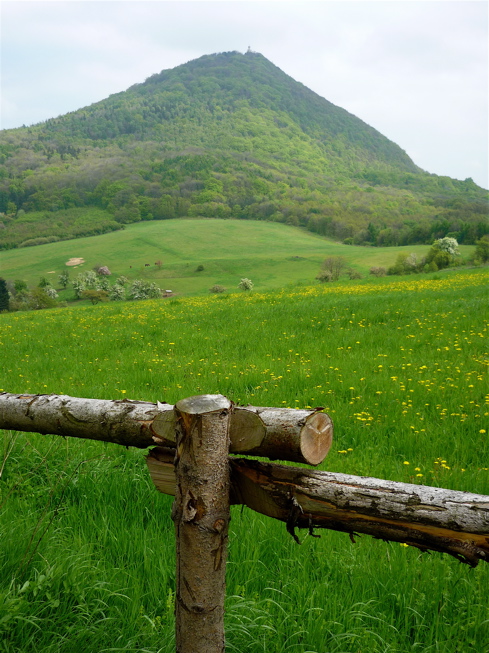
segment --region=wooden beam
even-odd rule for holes
[[[20,395],[0,392],[0,429],[6,429],[97,440],[141,448],[157,445],[175,447],[175,417],[172,405],[164,403],[153,403],[130,400],[104,400],[72,397],[64,395]],[[333,425],[330,417],[319,408],[304,410],[258,407],[234,407],[230,425],[230,452],[317,465],[325,458],[331,446],[333,434]]]
[[[355,534],[367,534],[379,539],[404,543],[424,551],[432,550],[447,553],[475,567],[480,559],[489,563],[489,496],[425,486],[343,474],[310,470],[252,460],[229,458],[231,470],[231,503],[243,504],[260,513],[285,522],[288,530],[298,541],[295,528],[324,528],[348,533],[353,541]],[[152,479],[159,490],[168,494],[174,494],[175,482],[171,451],[155,447],[146,458]]]
[[[229,500],[230,472],[228,463],[230,414],[232,407],[231,402],[221,395],[202,395],[181,400],[175,405],[176,425],[177,429],[175,465],[176,475],[176,490],[172,516],[175,524],[177,561],[175,614],[176,618],[176,653],[225,653],[224,629],[225,576],[227,555],[228,531],[230,516]]]

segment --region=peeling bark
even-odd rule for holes
[[[172,405],[128,400],[105,400],[78,398],[61,395],[24,395],[0,393],[0,428],[97,440],[142,448],[156,445],[175,447],[175,417]],[[230,452],[318,465],[324,459],[330,448],[333,435],[333,425],[329,416],[318,409],[304,410],[277,408],[235,407],[231,416],[230,435]]]
[[[175,405],[177,421],[177,450],[175,460],[176,482],[175,500],[172,513],[176,531],[177,563],[176,590],[176,653],[223,653],[225,649],[224,638],[224,609],[228,530],[230,516],[229,505],[229,469],[228,460],[231,402],[221,395],[204,395],[181,400]]]
[[[431,550],[447,553],[475,567],[480,559],[489,563],[489,496],[431,487],[335,473],[315,471],[243,459],[230,458],[231,474],[231,503],[243,504],[260,513],[285,522],[290,533],[297,539],[295,528],[323,528],[345,532],[353,539],[355,534],[364,533],[380,539],[405,543],[424,551]],[[162,449],[154,448],[147,458],[149,470],[156,487],[162,492],[171,493],[175,486],[172,458]]]

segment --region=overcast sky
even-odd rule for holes
[[[488,2],[484,1],[409,0],[278,1],[138,1],[2,0],[1,5],[1,125],[3,129],[32,124],[81,108],[146,79],[153,74],[207,54],[233,50],[245,52],[248,47],[264,55],[286,73],[335,104],[348,110],[400,145],[419,166],[432,173],[463,179],[469,177],[488,189]]]

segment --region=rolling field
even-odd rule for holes
[[[180,295],[206,292],[215,284],[223,285],[233,291],[242,277],[252,278],[257,290],[265,291],[281,288],[289,284],[312,284],[326,256],[343,256],[351,266],[363,274],[367,274],[371,266],[388,266],[394,263],[399,252],[417,253],[420,258],[428,252],[429,245],[385,248],[371,248],[343,245],[295,227],[275,223],[237,220],[179,219],[128,225],[125,230],[102,235],[1,252],[0,276],[10,280],[23,279],[30,285],[38,284],[40,277],[46,276],[56,288],[59,274],[64,270],[71,269],[72,279],[79,271],[92,269],[96,265],[107,265],[114,276],[123,274],[130,279],[141,278],[156,282],[162,289],[170,289]],[[84,258],[85,263],[77,268],[66,268],[66,261],[76,257]],[[474,250],[474,246],[460,246],[462,257],[466,257]],[[60,299],[70,300],[74,294],[71,290],[60,292]],[[162,262],[161,269],[154,265],[157,260]],[[203,271],[195,272],[199,265],[204,267]]]
[[[220,392],[239,404],[299,407],[324,406],[335,422],[334,447],[319,469],[489,494],[487,286],[488,269],[344,283],[291,287],[276,291],[182,297],[177,299],[113,304],[0,315],[0,391],[65,394],[82,397],[175,402],[185,396]],[[101,443],[4,431],[0,467],[0,653],[56,653],[136,651],[169,653],[173,651],[174,537],[170,514],[172,498],[157,493],[149,478],[143,452]],[[450,557],[359,536],[354,545],[346,534],[323,531],[319,540],[302,533],[299,547],[280,523],[235,506],[231,519],[226,611],[227,652],[256,653],[478,653],[489,650],[488,563],[472,569]],[[315,272],[328,247],[345,256],[356,248],[339,246],[290,228],[297,238],[298,257],[316,242],[318,250],[308,255]],[[87,254],[78,248],[82,241],[68,241],[60,259]],[[189,259],[190,266],[219,259],[210,254]],[[263,260],[272,255],[270,241],[261,244]],[[35,254],[41,247],[6,254]],[[201,233],[202,252],[210,250]],[[205,286],[224,281],[216,275]],[[291,254],[277,250],[277,260]],[[111,237],[131,235],[131,229]],[[256,277],[243,267],[242,275]]]

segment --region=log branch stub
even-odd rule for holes
[[[175,405],[176,427],[176,450],[175,461],[176,485],[172,516],[175,524],[177,557],[176,596],[175,608],[176,622],[176,653],[224,653],[224,609],[228,530],[230,517],[229,504],[230,481],[228,460],[230,415],[232,408],[231,402],[221,395],[204,395],[181,400]]]

